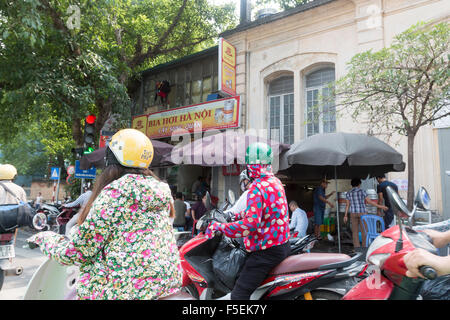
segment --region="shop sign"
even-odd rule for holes
[[[221,37],[219,40],[218,74],[219,72],[218,81],[218,90],[224,93],[232,96],[236,95],[236,48],[228,42]]]
[[[402,190],[404,191],[408,190],[408,180],[406,179],[392,179],[391,182],[395,183],[397,185],[398,189],[398,190]]]
[[[240,174],[246,167],[245,165],[237,164],[236,163],[226,166],[222,166],[222,170],[223,176],[236,176]]]
[[[169,137],[177,130],[182,129],[188,131],[189,133],[198,132],[214,129],[219,129],[236,128],[240,126],[240,96],[216,100],[200,104],[186,107],[182,107],[154,113],[133,117],[132,124],[132,128],[139,130],[146,134],[150,139]]]

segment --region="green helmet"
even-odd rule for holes
[[[273,156],[272,149],[268,144],[261,142],[257,142],[252,144],[247,148],[246,153],[245,160],[246,164],[271,164],[273,160]]]

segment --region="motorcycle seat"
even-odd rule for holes
[[[196,300],[196,299],[186,292],[182,291],[177,291],[179,292],[157,299],[160,300]]]
[[[322,253],[307,253],[294,255],[288,257],[284,260],[269,273],[272,275],[276,275],[289,273],[301,271],[312,270],[316,269],[323,265],[343,262],[351,259],[349,255],[344,254]]]

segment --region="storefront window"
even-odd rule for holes
[[[335,72],[334,68],[326,68],[314,72],[306,76],[306,117],[307,121],[306,132],[307,136],[309,136],[320,133],[327,133],[336,132],[336,111],[334,99],[330,99],[330,92],[329,83],[335,81]]]
[[[194,80],[196,81],[192,81],[191,101],[192,104],[198,104],[201,102],[202,84],[202,80]]]
[[[202,101],[207,101],[207,97],[212,91],[212,86],[211,77],[208,77],[203,79],[202,97]]]
[[[147,75],[144,80],[143,105],[143,109],[147,112],[152,112],[165,109],[192,105],[206,102],[208,95],[218,90],[218,67],[217,56],[210,56],[210,57],[169,69]],[[171,90],[168,97],[168,106],[162,104],[160,98],[155,101],[156,89],[156,81],[169,80]]]
[[[290,144],[294,143],[294,107],[293,80],[293,76],[284,76],[272,81],[269,85],[269,138],[283,143]]]

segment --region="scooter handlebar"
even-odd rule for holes
[[[433,267],[425,265],[420,267],[419,268],[420,273],[425,277],[430,280],[434,280],[437,276],[437,272],[436,271]]]

